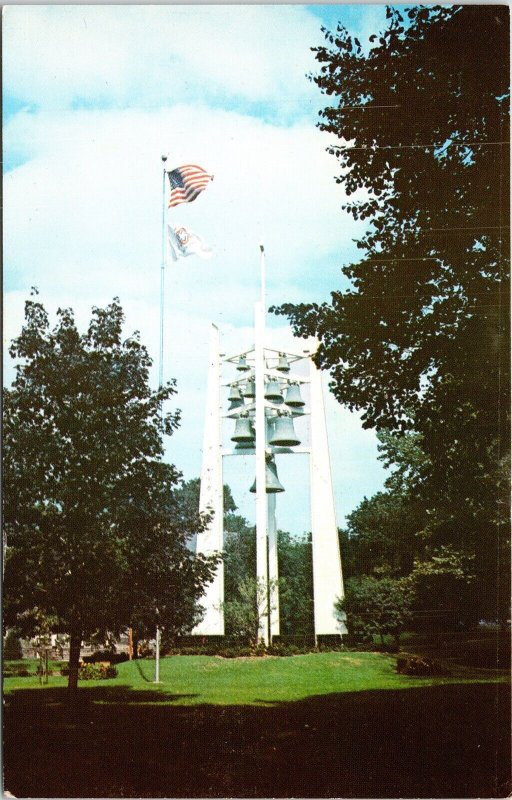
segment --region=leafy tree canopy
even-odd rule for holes
[[[187,546],[187,537],[202,524],[197,513],[192,517],[183,512],[173,494],[180,477],[175,467],[162,462],[162,435],[170,435],[179,423],[179,413],[162,414],[162,402],[175,394],[173,383],[153,392],[148,383],[151,360],[138,335],[122,340],[123,313],[117,298],[105,309],[95,308],[87,332],[79,334],[71,309],[58,309],[58,324],[52,329],[44,306],[33,298],[26,303],[24,328],[11,345],[10,355],[18,360],[15,382],[4,393],[4,519],[7,542],[4,599],[5,621],[32,633],[42,615],[54,629],[71,635],[70,685],[75,684],[80,640],[94,634],[120,631],[134,620],[180,629],[192,626],[205,582],[211,578],[216,559],[194,557]]]
[[[339,617],[343,620],[345,612],[348,630],[351,635],[360,640],[372,640],[374,635],[379,635],[382,641],[385,634],[393,635],[398,646],[400,637],[411,617],[413,594],[411,587],[404,579],[400,580],[365,576],[358,578],[351,578],[346,583],[346,594],[344,600],[339,600],[336,607]]]
[[[333,291],[330,304],[282,305],[276,312],[288,315],[298,335],[315,335],[321,340],[316,363],[331,371],[333,394],[351,409],[362,409],[364,426],[401,433],[409,428],[423,434],[423,448],[430,461],[430,477],[442,495],[460,491],[458,475],[466,463],[464,482],[467,497],[475,497],[494,480],[494,468],[508,442],[508,304],[507,260],[509,247],[508,172],[509,136],[508,109],[508,10],[507,6],[417,7],[404,12],[388,9],[388,28],[378,37],[368,55],[341,25],[334,35],[326,31],[327,46],[315,49],[321,72],[313,80],[332,101],[321,113],[320,128],[336,137],[329,149],[339,160],[341,169],[338,179],[349,197],[345,210],[357,219],[368,219],[369,231],[358,243],[362,261],[342,268],[352,285],[348,292]]]
[[[387,10],[386,31],[371,37],[372,47],[367,53],[342,25],[333,34],[325,30],[326,45],[315,49],[320,71],[313,79],[328,100],[318,127],[334,137],[328,151],[340,162],[337,179],[349,197],[343,210],[368,224],[368,231],[357,243],[362,259],[342,269],[350,283],[348,291],[333,291],[330,303],[285,305],[273,310],[289,317],[297,335],[319,337],[317,364],[330,372],[332,393],[350,409],[362,411],[363,425],[388,435],[383,445],[390,462],[405,455],[400,448],[413,446],[411,438],[396,442],[408,431],[422,454],[410,472],[396,472],[392,480],[420,496],[429,515],[428,530],[436,547],[454,543],[460,551],[476,553],[475,569],[497,609],[506,606],[508,550],[507,523],[510,408],[508,343],[509,317],[509,9],[505,6],[421,6]]]

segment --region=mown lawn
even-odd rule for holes
[[[406,678],[395,673],[395,658],[386,654],[349,652],[308,654],[289,658],[229,659],[184,655],[161,659],[161,685],[154,686],[154,661],[120,663],[117,679],[81,683],[76,705],[68,706],[65,678],[50,677],[49,686],[40,686],[36,677],[5,679],[4,748],[5,788],[18,797],[446,797],[506,797],[509,792],[509,761],[510,699],[506,673],[460,667],[444,678]]]
[[[417,678],[400,675],[395,671],[396,657],[374,652],[333,652],[308,654],[283,658],[276,657],[231,659],[203,656],[176,656],[160,659],[160,684],[154,685],[154,660],[140,660],[118,664],[118,678],[105,681],[81,681],[80,686],[88,687],[121,686],[152,693],[148,701],[188,705],[207,704],[224,705],[254,705],[300,700],[312,695],[385,689],[397,689],[465,682],[492,682],[506,680],[506,674],[488,670],[451,667],[449,676],[430,678]],[[7,695],[14,690],[40,687],[39,678],[35,677],[5,678],[4,691]],[[48,687],[66,686],[67,678],[50,676]]]

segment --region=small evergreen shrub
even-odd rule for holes
[[[15,634],[14,630],[9,630],[5,637],[3,645],[3,660],[19,660],[23,658],[22,648],[20,639]]]

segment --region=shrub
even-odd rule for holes
[[[250,649],[250,655],[253,655],[257,657],[262,657],[266,655],[267,649],[262,639],[257,644]]]
[[[319,641],[318,646],[316,649],[320,652],[340,652],[345,650],[346,648],[343,643],[339,641],[335,643],[333,641],[332,643]],[[302,651],[303,652],[311,652],[311,649]]]
[[[79,666],[78,677],[79,680],[97,680],[113,678],[117,676],[118,672],[116,667],[107,662],[95,663],[85,663],[81,662]],[[63,665],[60,670],[60,674],[64,676],[69,676],[69,665]]]
[[[336,612],[340,622],[346,618],[347,627],[351,638],[364,642],[373,643],[373,635],[379,635],[384,644],[384,636],[388,634],[393,636],[398,647],[400,637],[412,615],[411,610],[413,599],[411,584],[406,579],[376,578],[372,576],[363,576],[349,579],[346,584],[346,596],[336,602]]]
[[[269,646],[267,652],[269,655],[282,657],[288,655],[286,646],[280,643],[276,643]]]
[[[250,657],[257,654],[249,647],[230,647],[219,650],[217,654],[223,658],[227,658]]]
[[[398,673],[413,676],[424,676],[445,674],[446,671],[442,669],[438,663],[428,658],[420,656],[405,656],[397,659],[397,663],[396,668]]]
[[[15,662],[8,662],[4,661],[2,668],[3,678],[12,677],[24,677],[35,674],[28,669],[29,665],[19,661]]]

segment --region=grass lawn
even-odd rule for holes
[[[197,656],[176,656],[161,660],[161,685],[153,685],[154,662],[147,660],[119,664],[117,679],[81,683],[78,702],[72,709],[66,703],[66,678],[50,677],[48,686],[40,686],[36,677],[5,678],[4,749],[5,788],[18,797],[505,797],[509,792],[509,688],[506,672],[453,666],[449,677],[413,678],[397,675],[393,656],[366,652],[308,654],[289,658],[231,659]]]
[[[286,658],[272,657],[262,659],[254,658],[227,659],[204,656],[177,656],[161,659],[160,668],[160,684],[154,685],[154,660],[140,660],[118,664],[118,677],[107,681],[81,681],[80,685],[86,687],[127,687],[138,692],[143,691],[150,693],[144,701],[185,705],[209,704],[222,705],[258,705],[300,700],[311,696],[367,690],[398,689],[465,682],[493,682],[506,680],[506,674],[488,670],[452,667],[447,677],[419,678],[400,675],[395,670],[396,658],[385,654],[369,652],[314,653]],[[14,690],[40,687],[36,676],[27,678],[5,678],[4,693],[8,694]],[[50,676],[48,686],[67,686],[67,678]]]

